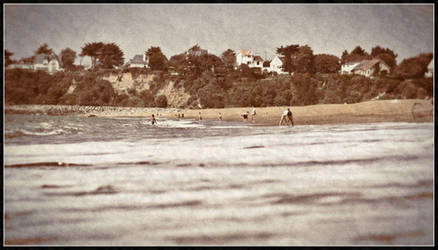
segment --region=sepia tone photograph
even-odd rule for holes
[[[240,4],[93,4],[3,3],[3,246],[431,246],[435,245],[434,224],[434,3],[368,4],[294,4],[290,3]]]

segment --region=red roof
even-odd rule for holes
[[[365,60],[363,61],[355,67],[354,68],[353,70],[368,70],[372,68],[374,66],[382,60],[378,59],[373,59],[371,60]]]
[[[249,54],[249,50],[240,50],[240,53],[244,56],[248,55]]]
[[[254,56],[254,61],[258,61],[263,62],[264,60],[259,56]]]

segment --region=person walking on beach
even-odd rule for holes
[[[222,116],[220,112],[219,113],[219,120],[222,121]]]
[[[283,125],[283,121],[286,125],[289,123],[292,125],[290,126],[294,126],[293,117],[292,113],[290,109],[291,108],[287,108],[282,114],[280,121],[279,126]]]
[[[198,118],[200,122],[202,119],[201,112],[199,112],[199,115]]]
[[[255,120],[256,113],[256,109],[253,107],[251,114],[251,119],[253,123]]]
[[[292,111],[288,108],[287,111],[288,109],[287,117],[288,115],[288,119],[291,124],[291,126],[294,126],[293,117]]]
[[[154,115],[155,114],[152,114],[151,119],[151,124],[154,125],[156,123],[156,119]]]

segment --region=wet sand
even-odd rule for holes
[[[413,99],[405,100],[384,100],[370,101],[353,104],[323,104],[304,106],[291,106],[295,125],[326,124],[341,124],[360,123],[383,122],[433,122],[433,100]],[[58,115],[76,115],[94,117],[141,117],[150,118],[151,114],[155,114],[157,118],[175,118],[180,114],[184,114],[184,118],[198,119],[200,111],[202,119],[207,120],[218,120],[220,112],[222,115],[222,119],[228,121],[241,121],[245,122],[241,115],[247,111],[251,112],[252,108],[248,107],[212,109],[145,108],[141,107],[115,107],[105,106],[101,107],[85,106],[41,105],[11,105],[5,107],[5,114],[24,113]],[[253,122],[250,115],[247,122],[256,125],[278,125],[282,113],[288,107],[256,107],[257,114]]]

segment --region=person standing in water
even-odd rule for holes
[[[290,109],[291,108],[287,108],[287,110],[285,110],[282,114],[279,125],[280,127],[285,121],[286,125],[290,122],[291,126],[295,126],[294,125],[292,113]]]
[[[202,119],[201,112],[199,112],[199,115],[198,118],[200,122]]]
[[[222,121],[222,116],[220,112],[219,113],[219,120]]]
[[[253,107],[251,114],[251,119],[253,123],[255,121],[256,111],[255,107]]]
[[[156,123],[156,119],[154,115],[155,114],[152,114],[151,119],[151,124],[154,125]]]

